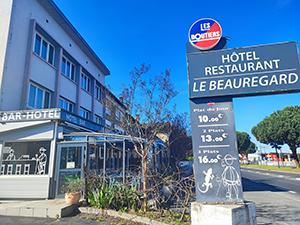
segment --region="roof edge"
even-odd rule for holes
[[[49,3],[52,7],[57,13],[59,17],[63,20],[70,29],[78,38],[83,44],[86,48],[86,50],[88,50],[94,58],[94,62],[97,64],[98,62],[101,69],[102,69],[105,76],[108,75],[110,75],[110,71],[109,70],[106,66],[100,59],[98,56],[88,44],[76,29],[62,12],[54,2],[53,0],[36,0],[51,14],[44,6],[45,3]],[[63,26],[60,26],[64,29],[62,30],[65,30]],[[55,15],[54,18],[55,20]]]

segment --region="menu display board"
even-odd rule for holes
[[[197,202],[230,203],[243,203],[243,195],[238,154],[236,140],[236,134],[234,122],[233,106],[231,98],[216,98],[212,100],[206,99],[194,99],[190,100],[191,115],[193,139],[193,150],[195,170],[196,190]]]

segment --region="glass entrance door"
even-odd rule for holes
[[[84,144],[61,144],[58,149],[59,149],[58,155],[59,154],[57,167],[56,192],[56,197],[63,197],[63,193],[61,191],[61,187],[69,181],[74,179],[83,178],[83,172],[84,154],[86,150],[86,145]]]

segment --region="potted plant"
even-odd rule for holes
[[[83,180],[79,178],[75,178],[67,181],[60,189],[60,190],[63,195],[64,192],[65,196],[65,200],[68,205],[76,204],[79,202],[81,194],[81,192],[83,188]]]

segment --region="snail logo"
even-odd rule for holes
[[[196,48],[200,50],[208,50],[212,48],[217,45],[217,44],[221,38],[222,34],[222,30],[221,27],[218,22],[212,19],[206,18],[205,19],[201,19],[197,21],[190,27],[189,34],[189,40],[192,45]]]

